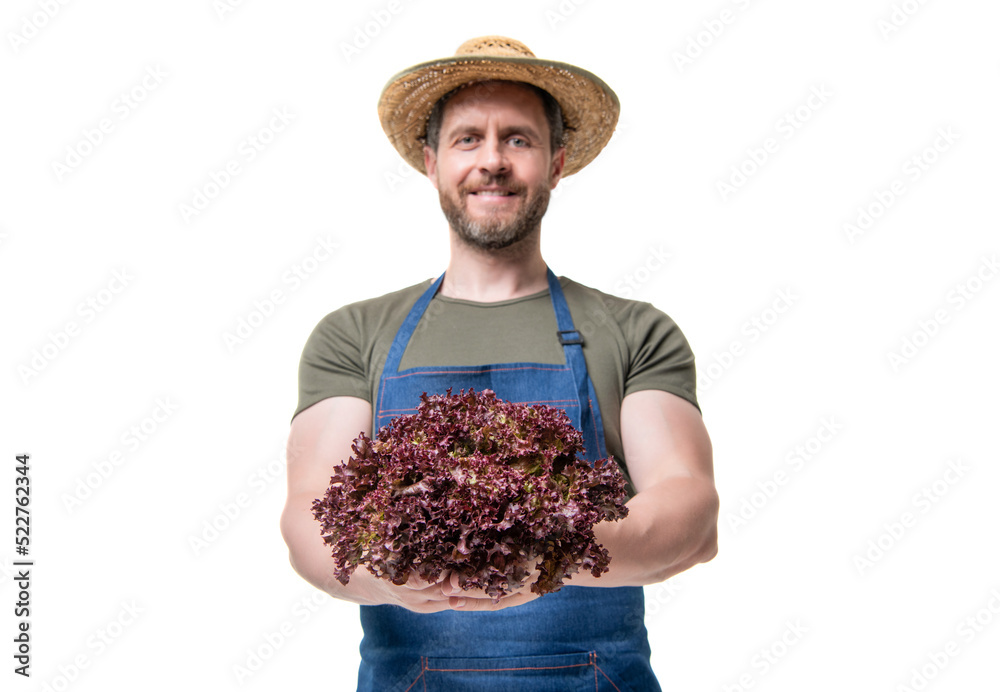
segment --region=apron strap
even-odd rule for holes
[[[583,352],[584,337],[574,326],[571,314],[559,281],[552,271],[547,268],[547,276],[551,298],[557,321],[557,336],[563,348],[566,362],[570,369],[576,386],[579,404],[581,408],[581,424],[584,443],[588,446],[591,440],[596,441],[597,449],[588,449],[588,457],[594,460],[607,456],[606,450],[603,423],[593,384],[589,376]]]
[[[420,297],[413,306],[397,332],[387,355],[383,371],[383,376],[398,373],[400,362],[411,337],[420,319],[438,290],[444,277],[442,273]]]

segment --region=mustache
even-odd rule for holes
[[[527,186],[521,183],[514,182],[506,175],[490,175],[477,182],[459,186],[459,192],[464,193],[468,193],[476,189],[483,187],[501,187],[513,193],[518,194],[522,193],[527,190]]]

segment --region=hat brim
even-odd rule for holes
[[[593,160],[610,140],[618,120],[620,105],[616,94],[597,76],[578,67],[564,63],[523,57],[462,55],[418,64],[392,77],[383,90],[378,103],[378,114],[384,131],[401,156],[414,168],[425,174],[422,138],[425,134],[427,119],[435,103],[448,92],[467,83],[494,80],[524,82],[535,85],[551,94],[561,106],[565,127],[566,158],[563,177],[577,172]]]

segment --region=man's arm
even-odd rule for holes
[[[618,522],[601,522],[594,527],[597,542],[607,548],[611,557],[609,570],[597,579],[588,572],[577,572],[566,580],[565,585],[601,587],[638,586],[660,582],[697,564],[711,560],[717,553],[717,530],[719,499],[714,483],[711,443],[700,414],[696,407],[676,395],[656,390],[644,390],[625,396],[621,409],[621,428],[624,453],[636,493],[628,503],[629,515]],[[492,610],[496,608],[487,599],[468,599],[467,610]]]
[[[292,421],[287,450],[287,469],[288,491],[286,503],[281,519],[281,531],[287,545],[292,566],[305,580],[334,597],[362,604],[395,603],[427,612],[444,609],[448,605],[433,607],[442,598],[440,587],[411,580],[408,587],[392,587],[389,582],[374,577],[363,567],[354,571],[346,587],[333,577],[334,565],[330,549],[323,541],[319,525],[312,513],[313,500],[323,497],[329,485],[333,467],[351,457],[353,440],[363,431],[370,436],[372,413],[371,405],[363,399],[347,396],[324,399],[298,414]]]
[[[342,396],[325,399],[299,413],[292,421],[287,450],[288,495],[281,519],[281,531],[287,545],[292,566],[306,581],[336,598],[366,605],[394,604],[419,612],[434,612],[454,608],[465,608],[467,599],[449,584],[447,573],[439,584],[429,584],[412,575],[405,586],[396,586],[387,580],[377,578],[362,566],[355,570],[346,586],[333,578],[334,566],[330,548],[323,541],[318,523],[312,513],[313,500],[323,497],[329,485],[333,467],[347,460],[352,454],[352,444],[360,432],[371,435],[372,408],[368,401],[354,397]],[[535,598],[526,587],[522,592],[509,595],[492,608],[511,607]]]
[[[623,399],[621,410],[621,429],[624,455],[637,494],[628,502],[629,516],[617,522],[603,522],[595,526],[596,539],[607,548],[611,556],[609,571],[598,578],[582,573],[574,574],[567,584],[604,587],[621,586],[638,586],[660,582],[702,562],[710,561],[717,553],[717,530],[719,500],[714,481],[711,443],[700,413],[692,404],[675,395],[660,390],[646,390],[631,393]]]

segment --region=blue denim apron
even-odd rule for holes
[[[642,587],[566,587],[519,606],[492,612],[449,611],[425,614],[390,605],[360,606],[363,631],[358,691],[369,692],[563,692],[580,690],[654,692],[660,690],[649,663],[650,652],[644,622],[644,604]],[[413,332],[444,278],[440,276],[415,303],[390,346],[380,383],[374,417],[376,431],[395,416],[415,412],[421,393],[442,394],[448,389],[492,389],[500,399],[522,403],[545,404],[564,409],[575,426],[582,431],[588,462],[607,456],[599,406],[583,355],[581,335],[576,331],[560,284],[550,269],[547,277],[558,330],[555,336],[564,347],[565,365],[520,362],[472,366],[432,366],[398,370]]]

